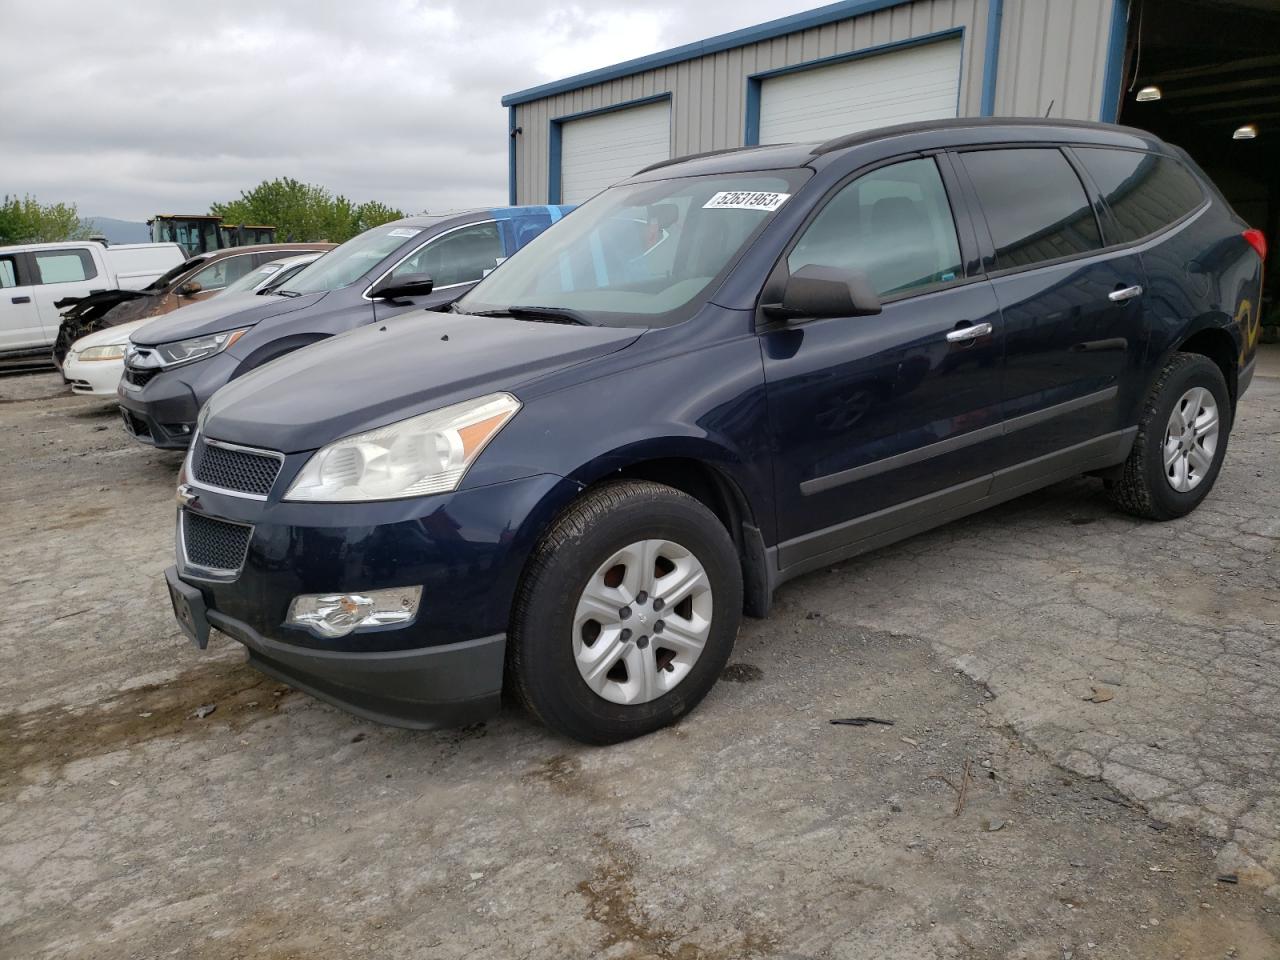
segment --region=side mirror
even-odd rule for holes
[[[812,264],[802,267],[790,276],[783,291],[781,302],[764,304],[762,308],[768,317],[785,320],[862,316],[879,314],[882,309],[881,303],[865,274],[860,271]]]
[[[386,298],[390,299],[407,298],[429,295],[433,288],[433,280],[429,275],[420,273],[413,273],[396,276],[388,275],[376,284],[370,291],[370,296],[374,298]]]
[[[176,291],[181,296],[189,297],[193,296],[201,292],[203,288],[201,284],[193,280],[185,283]]]

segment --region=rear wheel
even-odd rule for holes
[[[1146,403],[1134,445],[1118,479],[1109,490],[1112,500],[1124,511],[1149,519],[1166,520],[1188,515],[1207,495],[1215,482],[1225,456],[1232,417],[1231,402],[1222,373],[1215,363],[1200,354],[1176,354],[1159,374]]]
[[[714,684],[731,652],[741,618],[742,584],[737,555],[730,537],[715,515],[697,500],[672,488],[646,481],[618,481],[589,491],[560,519],[534,552],[517,600],[509,644],[508,675],[517,694],[534,715],[556,731],[583,742],[605,744],[633,738],[668,725],[694,707]]]

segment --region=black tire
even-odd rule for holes
[[[642,736],[673,723],[696,706],[715,683],[730,656],[742,616],[743,585],[737,552],[727,531],[712,512],[695,498],[669,487],[649,481],[620,480],[589,490],[564,513],[540,542],[528,564],[517,595],[508,642],[507,675],[509,687],[532,714],[552,730],[581,742],[604,745]],[[676,687],[649,702],[623,706],[605,699],[589,687],[574,662],[573,623],[578,601],[592,574],[615,552],[636,541],[654,538],[668,539],[691,552],[704,568],[711,587],[713,610],[709,634],[700,655]]]
[[[1184,516],[1196,508],[1213,487],[1226,453],[1233,415],[1231,400],[1221,371],[1215,363],[1203,355],[1179,353],[1172,357],[1156,378],[1144,405],[1133,447],[1117,478],[1107,491],[1113,503],[1122,510],[1139,517],[1155,520],[1169,520]],[[1165,473],[1163,451],[1166,429],[1175,406],[1187,391],[1194,387],[1202,387],[1210,391],[1218,407],[1220,420],[1219,437],[1211,464],[1201,481],[1188,492],[1178,492],[1170,483]]]

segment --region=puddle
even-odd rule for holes
[[[76,709],[56,705],[28,713],[0,715],[0,795],[18,790],[22,782],[21,772],[28,767],[52,765],[58,769],[69,763],[123,749],[155,739],[180,735],[197,736],[216,728],[238,728],[275,711],[291,690],[240,662],[217,662],[184,672],[169,681],[123,691],[103,701]],[[205,719],[195,719],[196,708],[210,704],[217,709]]]

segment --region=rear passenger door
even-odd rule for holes
[[[112,284],[108,278],[99,276],[98,267],[90,251],[80,248],[44,248],[30,251],[28,255],[32,268],[32,297],[37,306],[46,342],[52,343],[56,338],[61,321],[60,309],[54,305],[63,299],[83,297],[109,288]]]
[[[956,154],[958,165],[967,175],[986,225],[984,260],[1004,320],[1005,357],[1002,399],[1006,436],[995,468],[1032,463],[1031,468],[996,477],[995,493],[1004,485],[1027,483],[1098,455],[1106,456],[1107,437],[1128,426],[1121,414],[1119,388],[1141,368],[1148,335],[1142,302],[1146,280],[1140,256],[1131,250],[1105,251],[1097,203],[1063,149],[1040,147],[981,148]]]

